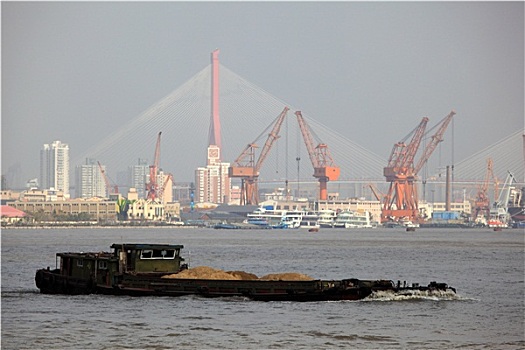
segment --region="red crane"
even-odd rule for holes
[[[318,179],[320,186],[320,191],[319,200],[327,200],[327,181],[334,181],[338,179],[340,174],[340,168],[335,165],[327,146],[325,143],[320,143],[314,147],[314,142],[312,137],[312,133],[308,125],[304,119],[300,111],[296,111],[295,114],[297,118],[308,153],[312,164],[314,168],[314,172],[313,176]]]
[[[384,175],[390,184],[388,192],[384,199],[382,213],[382,222],[405,218],[414,222],[419,221],[418,197],[415,183],[417,175],[429,158],[439,143],[443,140],[443,136],[452,118],[455,114],[455,111],[451,111],[445,118],[438,123],[439,127],[437,131],[431,138],[431,140],[424,150],[422,155],[414,167],[414,159],[420,145],[429,118],[424,117],[418,126],[401,141],[395,144],[392,150],[387,167],[384,168]],[[407,146],[405,141],[410,135],[414,135]]]
[[[98,165],[104,181],[105,182],[106,190],[109,197],[110,192],[111,194],[112,187],[110,183],[109,179],[106,173],[105,174],[105,169],[104,169],[99,161],[97,161]],[[116,185],[114,185],[113,189],[113,193],[119,193],[118,190],[118,186]]]
[[[486,218],[489,218],[490,214],[490,209],[491,205],[490,200],[488,194],[488,189],[490,180],[495,178],[493,170],[493,162],[492,158],[487,158],[487,169],[483,183],[479,187],[476,197],[474,201],[474,212],[472,217],[475,221],[481,213],[481,215]]]
[[[159,166],[160,154],[160,146],[161,136],[162,132],[159,132],[157,138],[156,146],[154,156],[154,160],[153,164],[149,166],[149,181],[146,185],[147,197],[148,200],[155,200],[158,196],[159,189],[157,181],[157,175]]]
[[[386,221],[393,216],[397,218],[404,217],[416,217],[418,213],[417,195],[415,192],[415,188],[409,178],[413,171],[414,167],[413,161],[422,139],[429,119],[425,116],[416,128],[409,133],[404,139],[394,145],[390,155],[387,167],[384,168],[384,175],[390,184],[389,190],[384,198],[382,214],[382,220]],[[409,135],[413,135],[411,140],[408,145],[404,142],[411,136]]]
[[[255,161],[255,149],[259,147],[255,143],[269,128],[268,126],[259,137],[253,142],[247,145],[243,151],[235,161],[233,166],[228,168],[229,177],[234,177],[241,178],[241,205],[258,205],[258,177],[262,166],[275,141],[280,137],[279,134],[281,126],[288,112],[289,108],[285,107],[273,124],[274,125],[271,131],[268,135],[267,139],[257,161]]]

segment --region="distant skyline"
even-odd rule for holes
[[[153,2],[2,2],[2,174],[16,173],[19,187],[39,175],[39,152],[43,144],[59,140],[70,145],[72,159],[114,134],[211,63],[209,54],[219,47],[221,63],[262,89],[300,109],[314,119],[386,159],[394,143],[411,131],[423,116],[431,116],[431,126],[453,109],[457,112],[454,128],[455,158],[460,160],[524,128],[524,2]],[[193,164],[196,158],[204,160],[207,144],[176,157],[183,164]],[[135,158],[152,158],[154,135],[144,135],[146,151]],[[166,169],[175,173],[176,181],[193,181],[186,172]],[[250,142],[253,134],[248,134],[242,142]],[[522,149],[508,150],[521,155]],[[221,118],[229,117],[221,109]]]

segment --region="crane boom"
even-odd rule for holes
[[[99,161],[97,161],[99,168],[100,171],[102,175],[103,179],[105,183],[106,189],[109,195],[111,187],[111,186],[108,179],[104,169]]]
[[[284,107],[283,111],[279,114],[274,123],[273,127],[268,136],[264,146],[256,162],[255,149],[259,147],[255,143],[260,136],[253,142],[247,145],[234,162],[233,166],[229,167],[228,171],[229,177],[234,177],[241,178],[241,205],[258,205],[258,185],[257,183],[260,170],[275,141],[280,137],[279,134],[282,124],[289,110],[289,107]],[[267,127],[263,133],[268,129]]]
[[[111,192],[112,188],[109,178],[105,171],[105,170],[99,161],[97,161],[99,169],[102,175],[104,181],[108,197]],[[113,193],[118,193],[118,186],[116,185],[114,185],[113,189]]]
[[[331,180],[334,181],[338,179],[340,174],[340,168],[336,166],[326,144],[324,143],[319,143],[315,148],[314,145],[313,138],[308,125],[302,115],[301,111],[296,111],[295,113],[311,162],[314,168],[314,177],[318,178],[320,186],[320,200],[327,200],[327,182]]]
[[[431,141],[426,147],[423,154],[419,160],[416,166],[415,166],[413,174],[417,175],[425,163],[429,158],[439,143],[443,141],[443,136],[449,124],[456,112],[453,109],[441,122],[440,126],[436,133],[432,136]]]
[[[149,166],[149,181],[146,185],[147,195],[147,199],[151,200],[155,200],[157,198],[158,192],[157,174],[158,172],[160,157],[160,148],[161,136],[162,132],[159,132],[157,138],[154,156],[154,160],[153,164]]]
[[[166,176],[166,178],[162,185],[159,189],[160,198],[163,203],[164,201],[164,194],[168,183],[171,179],[172,184],[174,182],[172,174],[168,173]]]
[[[315,155],[316,154],[313,139],[308,127],[302,115],[301,111],[296,111],[295,114],[297,116],[297,120],[305,143],[310,160],[314,168],[319,168],[319,164],[318,160]]]
[[[406,140],[412,133],[413,136],[408,146],[407,146],[403,140],[395,144],[393,148],[388,162],[388,166],[384,168],[384,175],[388,178],[400,174],[407,174],[413,167],[414,158],[418,150],[426,128],[429,118],[424,116],[418,126],[405,137]]]
[[[256,171],[259,172],[261,167],[273,145],[276,140],[280,137],[279,135],[280,129],[289,109],[288,107],[285,107],[279,116],[277,121],[274,126],[272,130],[268,135],[268,137],[263,148],[255,166]]]

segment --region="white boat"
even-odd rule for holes
[[[335,220],[337,216],[337,213],[333,210],[323,210],[319,212],[318,224],[320,228],[333,228]]]
[[[373,226],[370,219],[371,217],[370,212],[367,211],[363,212],[345,211],[341,211],[337,216],[334,223],[334,228],[372,228]]]
[[[406,228],[418,228],[420,227],[419,223],[413,223],[412,221],[408,220],[400,220],[399,222],[401,226],[405,227]]]
[[[318,222],[319,218],[318,214],[314,212],[303,212],[302,219],[301,217],[300,227],[303,228],[309,228],[307,229],[314,228],[319,228],[320,226]]]
[[[262,222],[265,221],[271,226],[275,228],[299,228],[303,217],[304,212],[300,211],[278,210],[271,209],[267,209],[263,207],[259,207],[253,212],[247,214],[247,222],[251,222],[258,221]]]

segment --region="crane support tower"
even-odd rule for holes
[[[381,217],[381,222],[394,221],[398,221],[402,219],[417,222],[420,220],[417,189],[416,185],[417,175],[429,158],[439,143],[443,140],[443,136],[452,118],[456,113],[452,110],[447,116],[438,123],[439,127],[423,151],[422,155],[414,166],[414,160],[425,132],[426,126],[428,122],[428,118],[424,117],[416,128],[409,133],[403,140],[395,144],[390,155],[387,167],[384,168],[384,174],[386,181],[390,183],[389,189],[383,200],[383,205]],[[411,141],[407,144],[404,142],[412,135]]]
[[[157,138],[154,156],[154,160],[153,164],[149,166],[149,181],[146,185],[147,199],[154,201],[158,197],[159,187],[157,181],[157,176],[159,167],[160,153],[160,146],[161,136],[162,132],[159,132]]]
[[[258,205],[258,179],[261,167],[264,162],[274,143],[278,139],[281,126],[290,108],[285,107],[275,121],[272,129],[268,136],[264,146],[256,162],[255,150],[258,148],[256,142],[266,131],[269,127],[253,142],[247,145],[246,147],[234,162],[234,165],[228,168],[229,177],[241,178],[241,196],[240,205]]]
[[[329,152],[328,147],[325,143],[319,143],[315,148],[311,130],[303,117],[301,111],[296,111],[295,113],[310,159],[314,169],[314,173],[313,176],[318,179],[320,186],[319,200],[327,200],[327,181],[334,181],[338,179],[340,175],[340,168],[335,165],[332,157]]]

